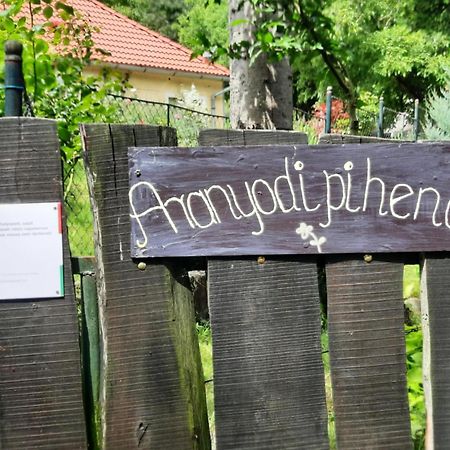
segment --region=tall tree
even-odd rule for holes
[[[246,46],[240,46],[242,42],[254,43],[259,23],[268,19],[263,12],[256,13],[250,2],[238,0],[229,0],[230,46],[239,46],[239,53],[234,55],[230,65],[230,116],[232,127],[242,129],[292,129],[292,111],[293,107],[292,88],[292,74],[288,59],[284,57],[273,61],[269,60],[269,56],[261,52],[253,57]]]
[[[394,3],[388,0],[249,0],[257,12],[273,11],[255,25],[250,38],[244,39],[240,46],[234,41],[231,51],[226,41],[227,36],[224,27],[217,27],[214,37],[208,29],[209,12],[202,13],[203,0],[189,0],[199,5],[194,22],[183,22],[183,33],[190,36],[195,45],[194,50],[201,54],[200,47],[216,49],[216,55],[233,54],[242,47],[248,54],[256,55],[261,50],[274,58],[288,54],[294,73],[295,100],[297,104],[311,106],[331,84],[334,89],[334,93],[345,101],[352,118],[353,128],[357,127],[357,108],[365,104],[375,105],[379,96],[383,94],[386,104],[401,111],[411,106],[414,98],[424,99],[429,92],[443,87],[445,83],[445,67],[450,67],[450,9],[448,0],[400,0]]]
[[[212,50],[215,54],[216,61],[224,65],[229,66],[229,60],[228,55],[225,50],[229,43],[228,28],[228,0],[221,0],[218,4],[217,0],[185,0],[185,11],[178,17],[176,27],[178,34],[179,42],[191,49],[196,54],[202,54],[207,50]],[[217,54],[219,50],[221,54]]]
[[[271,12],[276,16],[259,24],[254,41],[250,43],[250,51],[264,51],[270,55],[289,54],[292,62],[299,70],[299,84],[309,96],[319,85],[324,92],[325,83],[334,85],[338,94],[346,101],[352,121],[352,129],[357,129],[356,109],[366,94],[384,95],[391,105],[405,107],[412,98],[424,98],[430,86],[437,87],[444,83],[444,67],[450,65],[450,38],[449,34],[450,12],[447,0],[401,0],[393,4],[390,0],[300,0],[294,1],[282,0],[250,0],[257,11]],[[430,3],[436,7],[436,16],[426,17]]]

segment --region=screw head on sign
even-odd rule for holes
[[[263,256],[259,256],[257,260],[257,263],[261,265],[265,263],[265,257]]]
[[[146,263],[144,262],[139,262],[137,267],[138,267],[139,270],[145,270],[146,268]]]
[[[372,255],[368,254],[367,254],[365,255],[364,256],[364,260],[366,263],[370,263],[371,262],[373,258]]]

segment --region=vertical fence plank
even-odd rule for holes
[[[422,280],[422,308],[424,343],[424,382],[427,410],[427,449],[443,450],[448,448],[450,439],[450,328],[450,259],[446,256],[427,255],[423,263]]]
[[[361,257],[330,261],[326,268],[328,303],[329,344],[337,443],[338,447],[346,450],[357,449],[412,449],[411,441],[406,379],[406,361],[404,337],[404,311],[402,294],[403,278],[403,264],[390,258],[366,260]]]
[[[108,449],[126,449],[148,448],[166,450],[206,449],[210,447],[202,376],[194,325],[194,317],[191,294],[186,287],[186,274],[181,267],[149,262],[138,265],[130,259],[130,230],[128,200],[128,169],[127,146],[158,146],[175,142],[174,130],[145,126],[84,125],[82,129],[89,185],[95,220],[96,248],[100,322],[102,345],[102,379],[101,396],[103,448]]]
[[[348,258],[328,264],[326,268],[328,292],[328,315],[330,358],[337,442],[340,449],[411,449],[411,442],[406,377],[406,359],[404,337],[403,282],[403,263],[387,258],[369,263],[361,256],[356,259]],[[330,134],[321,136],[319,143],[324,144],[371,143],[392,142],[401,143],[402,141],[363,136]]]
[[[64,231],[64,271],[65,293],[64,298],[14,301],[0,301],[0,448],[7,450],[21,449],[86,449],[86,434],[83,407],[77,319],[67,238]],[[45,119],[0,119],[0,203],[50,202],[62,200],[61,162],[55,122]],[[25,269],[27,266],[27,255],[23,255]]]
[[[259,264],[256,257],[252,259],[209,259],[208,270],[210,310],[213,334],[213,348],[216,436],[217,450],[232,449],[327,449],[328,445],[323,369],[321,357],[320,332],[320,314],[316,267],[314,263],[285,259],[281,260],[271,259]]]
[[[213,347],[216,441],[218,450],[233,449],[277,450],[282,449],[327,449],[328,445],[324,379],[320,340],[320,312],[317,267],[314,259],[278,258],[255,258],[225,259],[209,259],[208,264],[208,279],[210,312],[213,336]],[[199,145],[232,145],[283,143],[295,144],[305,143],[307,137],[302,133],[237,130],[208,130],[200,134]]]

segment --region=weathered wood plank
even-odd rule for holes
[[[208,267],[210,314],[213,333],[214,382],[216,437],[217,450],[234,449],[276,450],[281,449],[327,449],[328,445],[323,369],[321,357],[320,332],[320,315],[316,265],[310,260],[303,261],[296,259],[267,259],[262,265],[255,259],[209,259]]]
[[[408,142],[396,139],[380,138],[373,136],[345,135],[347,134],[324,134],[320,136],[319,141],[320,144],[347,144],[356,143],[360,144],[375,143],[393,143]]]
[[[359,449],[412,449],[407,395],[404,332],[404,312],[402,294],[403,264],[393,259],[380,257],[366,258],[367,262],[361,257],[329,261],[326,268],[328,300],[328,322],[330,358],[337,441],[338,447],[346,450]]]
[[[262,254],[292,254],[441,251],[450,249],[450,190],[447,180],[450,169],[450,144],[383,144],[308,146],[303,145],[235,147],[169,148],[135,148],[130,150],[130,195],[132,238],[132,257],[222,256]],[[417,167],[421,168],[419,177]]]
[[[13,301],[9,300],[0,302],[0,448],[7,450],[34,448],[52,450],[59,449],[86,449],[86,433],[83,407],[77,319],[67,235],[64,230],[64,272],[65,298]],[[55,122],[41,119],[9,118],[0,120],[0,203],[50,202],[62,201],[61,161]],[[27,262],[24,254],[24,269]]]
[[[95,220],[97,271],[100,321],[103,349],[101,399],[103,448],[108,449],[121,449],[148,448],[166,450],[206,449],[210,447],[202,376],[194,324],[192,298],[186,286],[185,273],[176,266],[171,267],[162,263],[141,265],[141,271],[130,257],[129,228],[130,224],[127,195],[128,185],[127,147],[135,145],[158,145],[176,143],[174,131],[156,127],[132,126],[84,125],[82,129],[90,190]]]
[[[208,145],[214,146],[223,145],[229,146],[240,145],[262,145],[266,144],[270,145],[279,144],[308,144],[308,138],[306,133],[290,131],[268,130],[239,130],[207,129],[200,132],[199,137],[199,146]]]
[[[447,449],[450,441],[450,329],[450,260],[447,255],[428,254],[424,260],[422,274],[422,311],[424,346],[423,350],[424,368],[423,376],[427,410],[427,442],[430,449],[439,450]]]
[[[320,315],[317,267],[314,259],[282,258],[255,258],[226,259],[209,259],[208,264],[208,281],[210,312],[213,335],[213,351],[216,435],[217,450],[234,449],[276,450],[283,449],[328,449],[327,419],[320,339]],[[256,144],[284,142],[289,144],[304,143],[304,134],[284,132],[215,130],[200,133],[199,145],[216,145],[231,137],[240,145],[250,142]]]

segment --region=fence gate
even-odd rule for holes
[[[306,146],[303,135],[292,133],[209,131],[200,135],[200,149],[176,148],[173,130],[159,127],[87,125],[82,128],[96,224],[96,248],[102,347],[102,383],[99,400],[104,448],[209,449],[204,393],[190,296],[187,287],[187,270],[207,264],[213,343],[215,407],[217,449],[328,449],[327,416],[320,338],[320,300],[326,280],[332,386],[337,444],[339,449],[412,449],[407,393],[402,285],[404,262],[423,260],[424,331],[429,347],[424,379],[427,393],[428,438],[436,450],[446,448],[450,431],[450,419],[445,407],[449,399],[449,369],[445,361],[450,341],[446,301],[450,279],[446,254],[450,247],[450,190],[447,183],[450,160],[449,144],[380,144]]]

